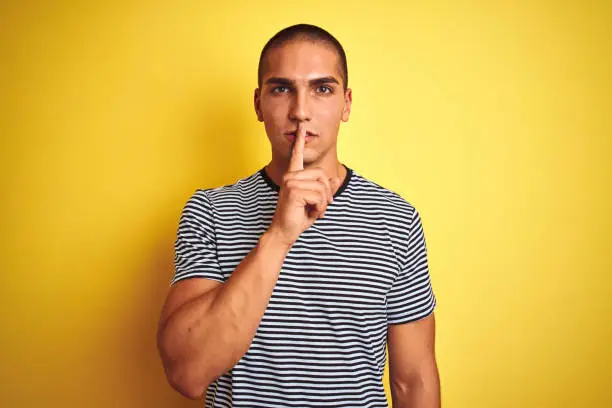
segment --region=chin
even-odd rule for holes
[[[318,155],[309,155],[305,154],[304,159],[304,164],[305,168],[307,166],[314,165],[318,163],[320,158]]]

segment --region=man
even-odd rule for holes
[[[431,408],[440,406],[439,381],[434,349],[435,326],[433,311],[436,303],[429,277],[424,236],[418,212],[400,196],[364,178],[337,160],[337,138],[340,122],[348,120],[353,96],[348,86],[346,55],[337,40],[323,29],[309,25],[295,25],[279,32],[265,46],[260,56],[258,84],[253,101],[259,122],[263,122],[272,150],[271,162],[258,172],[231,185],[197,191],[188,201],[180,219],[175,249],[175,276],[160,318],[158,346],[170,385],[189,398],[205,398],[208,407],[388,407],[382,382],[388,344],[393,407]]]

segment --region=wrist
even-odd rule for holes
[[[260,242],[262,246],[266,246],[280,250],[284,251],[286,254],[290,250],[294,243],[294,241],[288,241],[284,236],[282,232],[271,226],[260,238]]]

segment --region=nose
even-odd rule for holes
[[[294,94],[289,111],[289,119],[300,122],[301,121],[309,121],[311,118],[310,104],[308,92],[298,89]]]

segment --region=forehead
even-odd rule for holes
[[[307,40],[292,41],[271,49],[266,54],[265,69],[262,79],[264,80],[269,77],[283,77],[296,80],[303,79],[308,79],[329,76],[333,76],[341,82],[340,62],[338,54],[331,46],[320,42],[316,43]]]

